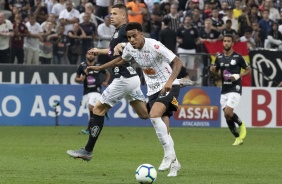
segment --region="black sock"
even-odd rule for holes
[[[233,115],[231,119],[233,121],[239,125],[240,127],[242,125],[242,121],[241,120],[237,115],[236,113],[233,113]]]
[[[226,120],[229,128],[231,132],[236,138],[239,137],[239,134],[236,129],[235,122],[234,124],[233,120]]]
[[[92,152],[94,148],[96,142],[102,130],[104,123],[104,116],[99,116],[94,114],[93,117],[90,122],[90,133],[88,141],[85,147],[85,150],[89,152]]]
[[[90,131],[90,124],[92,118],[93,120],[94,113],[93,115],[93,111],[89,111],[90,118],[89,116],[89,118],[87,130]]]

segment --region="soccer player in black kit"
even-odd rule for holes
[[[114,78],[112,82],[103,92],[101,96],[93,109],[93,117],[90,122],[90,133],[87,144],[84,148],[77,150],[68,150],[67,153],[70,156],[74,158],[80,158],[89,162],[92,158],[92,153],[97,140],[102,130],[104,123],[104,119],[106,112],[119,102],[123,98],[129,101],[131,106],[141,119],[148,119],[149,117],[146,106],[145,97],[140,87],[141,83],[140,79],[136,72],[130,65],[130,63],[126,63],[119,66],[113,67]],[[100,49],[94,48],[88,51],[96,55],[101,54],[109,54],[112,60],[118,57],[113,55],[115,46],[119,43],[128,42],[125,29],[127,18],[127,7],[123,4],[117,4],[112,6],[110,20],[111,18],[111,24],[115,26],[116,30],[111,40],[109,49]],[[107,65],[107,63],[103,65]]]
[[[90,118],[89,119],[88,127],[86,130],[82,130],[82,133],[87,134],[89,134],[90,126],[90,120],[94,115],[92,111],[99,98],[101,95],[101,88],[102,86],[106,87],[110,78],[110,74],[107,70],[97,71],[92,71],[86,74],[85,69],[89,66],[97,66],[101,65],[97,62],[95,62],[96,58],[95,54],[91,52],[87,52],[86,57],[87,61],[86,62],[82,62],[78,67],[76,72],[77,74],[75,78],[75,82],[79,83],[83,83],[84,90],[83,91],[83,95],[88,98],[87,99],[89,111]],[[102,79],[102,75],[105,75],[105,79],[104,81],[100,80]]]
[[[235,107],[239,104],[241,93],[242,95],[242,90],[241,77],[251,74],[251,68],[241,55],[233,51],[232,47],[234,43],[234,39],[232,35],[226,34],[223,38],[223,42],[224,52],[217,56],[215,60],[215,65],[210,67],[210,71],[216,75],[218,75],[218,70],[220,70],[220,76],[222,80],[222,84],[221,97],[220,101],[224,114],[226,120],[229,128],[231,132],[235,137],[235,141],[232,145],[241,145],[243,142],[243,140],[246,136],[246,128],[245,123],[241,121],[237,114],[233,112]],[[237,131],[235,123],[239,126],[239,132]],[[240,74],[241,68],[246,70]]]

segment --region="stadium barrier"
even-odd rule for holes
[[[282,127],[282,89],[280,88],[253,87],[244,87],[242,93],[239,105],[235,110],[239,117],[245,122],[247,127],[260,127],[275,128]],[[222,127],[227,127],[224,117],[222,113]]]
[[[58,125],[87,125],[88,117],[88,111],[86,99],[82,99],[82,85],[48,85],[44,84],[40,85],[34,85],[26,84],[22,85],[18,84],[1,84],[0,87],[1,94],[0,99],[0,125],[11,125],[54,126],[58,123]],[[191,126],[220,127],[220,106],[219,102],[220,94],[220,89],[215,87],[186,87],[181,89],[179,97],[179,106],[178,110],[171,119],[171,126]],[[110,119],[105,121],[106,126],[151,126],[150,120],[141,120],[127,102],[123,98],[122,101],[110,110]],[[145,95],[146,93],[146,87],[142,85],[142,89]],[[58,113],[58,122],[56,122],[56,110]]]

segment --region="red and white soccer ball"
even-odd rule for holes
[[[157,172],[153,165],[147,164],[141,164],[136,170],[135,175],[137,182],[139,182],[141,184],[149,184],[153,183],[156,180],[157,176]]]

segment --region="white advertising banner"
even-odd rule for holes
[[[245,122],[247,127],[255,127],[282,128],[282,88],[264,87],[243,87],[243,90],[239,105],[235,109],[235,113]],[[228,127],[223,113],[221,113],[221,127]]]

